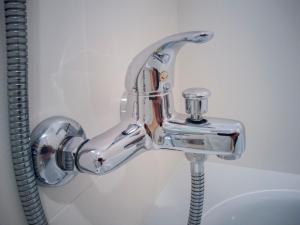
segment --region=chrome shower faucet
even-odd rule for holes
[[[245,129],[241,122],[234,120],[207,117],[203,115],[208,111],[208,98],[211,92],[204,88],[191,88],[184,91],[182,95],[185,99],[185,115],[174,111],[172,91],[174,84],[174,67],[177,53],[185,43],[204,43],[210,40],[213,36],[212,32],[200,31],[175,34],[161,40],[148,47],[135,57],[129,66],[126,76],[126,89],[121,102],[121,122],[105,132],[91,139],[87,139],[81,126],[73,120],[65,117],[52,117],[41,122],[34,130],[31,137],[35,169],[38,180],[41,185],[54,186],[64,185],[80,172],[101,175],[107,174],[143,152],[153,150],[172,150],[185,152],[189,159],[197,156],[216,155],[221,158],[231,160],[240,158],[245,149]]]

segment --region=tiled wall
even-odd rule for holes
[[[62,0],[34,0],[28,1],[30,116],[32,128],[43,119],[55,115],[64,115],[75,119],[83,126],[89,137],[99,134],[119,122],[119,103],[124,87],[124,80],[127,67],[133,57],[146,46],[163,37],[179,31],[206,29],[215,31],[215,37],[211,42],[201,46],[189,45],[183,49],[178,58],[174,95],[176,100],[175,105],[178,111],[184,112],[181,90],[193,86],[201,86],[209,88],[213,93],[209,105],[209,115],[221,117],[235,118],[243,121],[247,128],[247,151],[242,159],[230,163],[244,166],[300,173],[298,160],[300,156],[298,144],[300,120],[296,119],[300,112],[299,100],[300,94],[300,69],[299,54],[300,50],[299,5],[297,1],[258,1],[216,1],[166,0],[162,1],[156,0]],[[71,224],[76,225],[102,224],[107,225],[139,225],[151,204],[172,173],[176,163],[184,158],[181,153],[150,152],[142,155],[122,168],[106,176],[99,177],[80,175],[68,185],[60,188],[40,188],[40,192],[47,215],[53,225]],[[11,164],[8,143],[6,101],[4,63],[4,39],[1,35],[0,68],[0,121],[1,125],[0,138],[0,185],[0,225],[25,225],[21,208],[18,202]],[[3,22],[1,18],[0,27],[3,31]]]

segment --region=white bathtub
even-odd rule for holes
[[[205,165],[206,181],[205,188],[205,204],[202,225],[300,225],[300,175],[290,174],[254,169],[207,162]],[[146,217],[143,225],[183,225],[187,223],[189,205],[190,185],[189,166],[188,162],[183,162],[175,171],[173,176],[168,182],[157,198],[152,208]]]

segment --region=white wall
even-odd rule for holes
[[[198,85],[206,87],[212,91],[212,95],[209,101],[209,116],[213,116],[238,119],[245,123],[247,138],[247,149],[241,160],[226,163],[250,167],[294,173],[300,173],[300,151],[299,144],[300,134],[299,130],[300,126],[300,30],[300,1],[294,0],[285,1],[281,0],[250,0],[179,0],[179,31],[204,29],[214,31],[216,35],[212,41],[202,46],[194,46],[190,45],[184,48],[178,59],[177,94],[184,88]],[[177,106],[183,110],[182,99],[179,95],[175,98],[181,99]]]
[[[119,121],[119,101],[124,88],[125,72],[130,61],[138,52],[151,43],[167,35],[180,31],[206,29],[216,32],[214,40],[202,46],[189,45],[183,49],[178,58],[175,97],[177,110],[183,112],[182,89],[193,86],[201,86],[209,88],[213,92],[209,106],[209,115],[239,119],[245,123],[247,130],[247,151],[241,160],[229,162],[231,164],[289,172],[300,173],[299,159],[300,153],[297,143],[299,122],[300,72],[299,54],[300,50],[299,1],[244,1],[228,0],[222,1],[210,0],[205,1],[175,0],[128,0],[124,1],[110,0],[53,0],[28,1],[30,114],[31,128],[45,118],[55,115],[63,115],[73,118],[81,123],[89,137],[99,134]],[[175,165],[179,160],[185,160],[181,153],[168,152],[149,152],[134,160],[124,167],[107,176],[99,177],[80,175],[68,185],[60,188],[40,188],[41,197],[48,217],[52,225],[73,224],[138,225],[172,172]],[[11,166],[8,142],[5,81],[4,40],[1,35],[0,46],[0,136],[0,185],[0,224],[5,225],[25,224],[24,219],[17,197],[15,183]],[[3,18],[0,27],[3,31]]]

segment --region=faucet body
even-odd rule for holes
[[[204,117],[199,121],[194,121],[190,120],[188,115],[176,113],[174,109],[172,91],[174,79],[174,66],[177,54],[181,47],[188,42],[197,43],[203,43],[209,41],[213,35],[209,32],[200,31],[198,32],[190,32],[173,35],[155,43],[147,48],[134,58],[128,69],[126,77],[126,96],[127,102],[125,112],[122,116],[122,121],[114,127],[84,143],[78,150],[76,156],[76,164],[79,171],[94,174],[103,175],[117,168],[139,154],[149,150],[161,150],[159,149],[180,151],[190,154],[214,154],[225,159],[238,159],[244,151],[245,147],[245,138],[244,127],[241,122],[227,119],[209,118]]]
[[[189,115],[177,113],[174,109],[172,92],[174,81],[174,67],[177,53],[185,43],[205,43],[213,37],[212,33],[203,31],[196,31],[176,34],[161,40],[149,46],[134,58],[127,71],[125,87],[126,87],[125,97],[122,99],[121,122],[105,132],[91,139],[87,139],[83,130],[77,122],[71,119],[63,117],[51,117],[41,122],[33,131],[31,135],[31,145],[36,176],[40,185],[53,186],[60,186],[70,181],[79,172],[101,175],[108,173],[127,162],[134,157],[146,151],[155,150],[169,150],[182,151],[193,164],[198,165],[198,158],[202,162],[206,159],[206,155],[216,155],[221,158],[230,160],[239,158],[245,150],[245,138],[244,127],[241,122],[233,120],[203,117],[203,115],[207,110],[207,99],[210,94],[209,90],[194,88],[185,90],[182,96],[186,98],[186,111]]]

